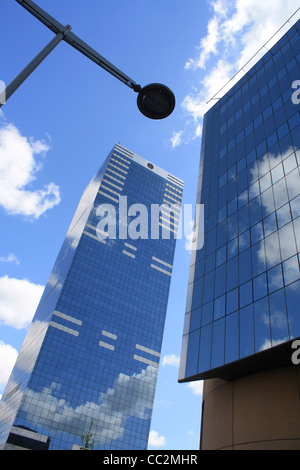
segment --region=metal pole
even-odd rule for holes
[[[64,32],[59,32],[43,49],[17,76],[5,89],[3,93],[6,102],[19,87],[26,79],[37,67],[50,53],[59,43],[60,41],[64,39]],[[66,32],[72,28],[69,25],[65,27]],[[4,103],[0,103],[0,108],[2,107]]]
[[[141,91],[141,86],[139,85],[132,79],[125,74],[96,51],[72,32],[66,31],[63,39],[73,47],[112,75],[118,79],[130,88],[137,92]],[[64,30],[64,26],[44,10],[37,5],[31,0],[15,0],[46,26],[55,34]]]

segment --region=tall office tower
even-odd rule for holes
[[[299,268],[300,236],[300,94],[299,90],[300,26],[299,20],[226,94],[209,109],[204,118],[197,201],[205,205],[204,248],[192,253],[179,377],[180,382],[204,379],[200,449],[271,449],[300,448],[299,353],[300,342],[294,340],[300,337],[300,291]]]
[[[116,144],[100,170],[85,190],[67,234],[0,403],[1,446],[5,449],[79,449],[94,441],[94,449],[146,449],[150,426],[176,240],[175,235],[183,187],[181,181],[134,153]],[[151,210],[159,205],[165,205],[157,218],[157,226],[151,226],[153,231],[151,239],[150,226]],[[167,208],[174,205],[174,210],[169,219]]]

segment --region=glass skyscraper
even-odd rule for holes
[[[0,403],[0,432],[2,449],[18,448],[59,450],[77,449],[85,445],[87,434],[91,432],[95,450],[109,449],[146,449],[148,440],[172,270],[183,185],[182,181],[120,145],[116,144],[99,171],[85,190],[73,219]],[[160,208],[156,219],[157,225],[153,229],[151,211],[153,206]],[[167,209],[174,205],[171,215]]]
[[[300,84],[300,20],[204,115],[197,202],[205,205],[204,247],[192,253],[183,338],[179,381],[218,378],[230,380],[256,372],[291,365],[291,342],[300,336],[300,291],[299,268],[300,236],[300,94],[298,88]]]

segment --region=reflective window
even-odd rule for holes
[[[226,333],[225,352],[225,363],[229,363],[235,361],[239,359],[239,316],[238,312],[236,312],[227,316],[226,317],[226,325],[225,329]]]
[[[190,324],[190,330],[192,331],[196,329],[200,328],[201,322],[201,312],[202,308],[200,307],[194,310],[193,309],[191,313]]]
[[[291,222],[280,229],[278,233],[279,233],[280,248],[282,261],[283,260],[285,260],[293,255],[296,251],[296,247],[293,227]]]
[[[202,306],[202,321],[201,325],[203,326],[208,324],[212,322],[213,318],[213,302],[210,302]]]
[[[254,353],[254,324],[253,311],[253,307],[254,306],[250,305],[240,310],[240,357],[244,357],[250,355]]]
[[[259,276],[253,279],[253,286],[254,296],[254,300],[257,300],[265,296],[268,292],[267,288],[267,284],[266,273],[264,273]]]
[[[198,370],[199,372],[204,371],[210,369],[211,363],[211,352],[212,330],[212,325],[210,322],[210,324],[201,328],[201,340],[200,344],[199,357]]]
[[[249,280],[252,276],[251,252],[251,251],[252,250],[248,249],[246,251],[242,252],[239,256],[239,283],[242,283]]]
[[[287,318],[284,292],[282,289],[274,293],[269,296],[270,310],[271,337],[272,342],[272,346],[280,343],[285,341],[289,338]]]
[[[279,233],[275,232],[267,237],[266,239],[265,237],[265,244],[266,262],[267,268],[270,268],[277,264],[281,261],[278,234]]]
[[[274,212],[265,218],[263,223],[264,225],[264,233],[265,237],[269,235],[274,232],[277,228],[275,212]]]
[[[281,264],[273,268],[269,270],[268,270],[267,274],[268,278],[268,282],[269,292],[271,293],[283,287],[282,267]]]
[[[224,357],[225,335],[225,319],[223,318],[218,320],[213,323],[213,338],[212,351],[211,364],[212,368],[218,367],[224,363]]]
[[[255,352],[259,352],[271,347],[271,330],[270,323],[269,306],[269,302],[267,297],[266,297],[254,303],[254,321],[255,343]]]
[[[250,281],[246,283],[241,285],[239,288],[240,302],[240,307],[245,307],[243,306],[247,305],[252,302],[253,298],[252,293],[252,281]]]
[[[199,350],[199,346],[200,330],[192,331],[189,335],[188,349],[187,360],[187,368],[186,373],[188,376],[192,376],[196,374],[197,372],[197,365]]]
[[[214,320],[216,320],[224,316],[225,316],[225,295],[215,299],[214,304]]]
[[[294,219],[300,215],[300,196],[298,196],[292,200],[290,204],[291,205],[291,209],[292,213]]]
[[[218,266],[226,262],[226,245],[223,246],[223,247],[218,250],[217,249],[216,256],[216,266]]]
[[[299,271],[298,257],[294,256],[283,263],[283,267],[284,279],[285,285],[289,284],[295,281],[300,278]]]
[[[288,316],[288,323],[291,337],[296,338],[300,336],[300,323],[299,306],[299,302],[300,280],[290,285],[285,288],[286,300]]]
[[[231,291],[227,292],[226,301],[226,308],[227,314],[231,313],[238,309],[238,289],[234,289]]]
[[[288,223],[291,219],[290,207],[288,203],[286,204],[276,211],[278,226],[279,228]],[[292,207],[292,202],[291,205]]]
[[[272,347],[298,336],[300,322],[296,307],[300,305],[299,270],[300,248],[300,118],[291,99],[291,82],[298,79],[297,58],[300,51],[300,38],[295,27],[293,48],[289,40],[289,33],[270,51],[256,65],[247,76],[233,86],[229,94],[222,97],[205,115],[202,140],[203,172],[202,202],[206,204],[205,248],[196,254],[196,260],[204,259],[205,272],[202,299],[195,294],[202,307],[199,366],[198,372],[213,369]],[[288,71],[284,63],[290,64]]]
[[[262,240],[263,236],[263,226],[261,222],[260,222],[255,225],[251,227],[251,238],[252,244],[254,244],[259,241]]]
[[[198,279],[197,279],[194,284],[193,295],[192,305],[192,309],[195,309],[201,305],[202,301],[203,280],[203,277]]]

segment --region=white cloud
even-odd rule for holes
[[[290,338],[288,337],[283,337],[282,339],[274,340],[273,338],[272,342],[270,339],[267,339],[265,338],[264,342],[261,347],[260,350],[260,351],[264,351],[265,350],[283,343],[289,341]]]
[[[33,283],[25,279],[21,280],[5,276],[0,278],[0,323],[20,329],[27,327],[30,324],[44,289],[44,287]]]
[[[174,354],[170,354],[172,355],[167,355],[163,357],[162,364],[162,366],[168,365],[177,367],[178,365],[179,367],[180,358]]]
[[[0,388],[1,388],[6,385],[18,355],[18,351],[10,345],[9,344],[5,344],[4,342],[0,340]]]
[[[20,263],[19,261],[13,253],[8,253],[10,254],[6,257],[0,257],[0,262],[4,262],[11,263],[13,262],[17,264],[18,266]]]
[[[203,116],[216,101],[213,97],[218,98],[222,97],[267,50],[271,48],[274,44],[291,26],[300,16],[300,11],[295,15],[289,23],[276,34],[268,43],[266,47],[262,47],[296,10],[295,0],[267,0],[263,1],[259,0],[211,0],[210,5],[214,14],[208,21],[206,36],[200,39],[200,46],[196,48],[195,57],[188,60],[184,67],[195,75],[195,80],[198,84],[183,100],[181,105],[188,118],[192,115],[193,121],[193,138],[199,138]],[[250,59],[249,65],[244,67]],[[261,49],[260,53],[252,58]]]
[[[188,383],[188,388],[190,388],[192,390],[193,394],[198,395],[202,395],[203,391],[203,381],[195,381]]]
[[[206,37],[202,38],[200,48],[201,51],[199,57],[196,61],[190,58],[185,65],[185,69],[194,68],[200,68],[204,69],[207,60],[211,54],[217,54],[217,45],[219,41],[219,22],[217,16],[214,16],[209,22],[207,27],[208,33]]]
[[[215,13],[221,17],[226,17],[231,0],[213,0],[212,2],[211,0],[211,5]]]
[[[183,131],[179,131],[177,132],[173,132],[172,137],[170,139],[171,147],[174,148],[181,144],[182,140],[182,137]]]
[[[50,148],[45,142],[22,136],[17,128],[12,124],[5,124],[0,129],[0,204],[8,214],[17,214],[29,217],[37,218],[47,211],[60,203],[60,196],[59,187],[52,182],[44,186],[43,189],[34,190],[31,185],[36,178],[36,173],[41,170],[42,164],[36,160],[36,155],[44,155]]]
[[[166,440],[164,436],[160,436],[158,432],[153,430],[151,430],[149,436],[148,445],[153,447],[158,448],[163,446],[166,445]]]

